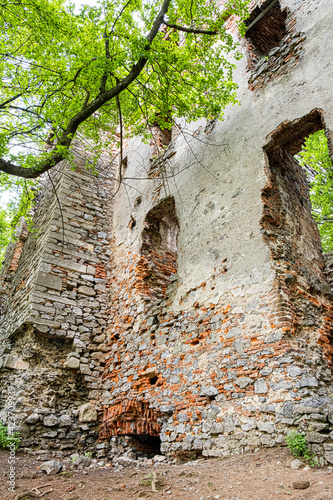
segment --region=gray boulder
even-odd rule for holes
[[[62,468],[62,465],[60,461],[54,460],[49,460],[51,461],[44,462],[41,466],[41,470],[45,472],[49,475],[53,475],[59,473]]]

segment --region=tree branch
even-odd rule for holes
[[[183,27],[178,25],[167,23],[169,22],[163,21],[163,24],[167,26],[176,30],[188,33],[197,34],[217,35],[218,33],[218,31],[214,31],[204,30],[200,29]]]
[[[45,172],[49,170],[66,158],[68,153],[68,149],[79,126],[106,103],[115,98],[133,82],[139,75],[145,66],[148,59],[146,56],[141,56],[133,66],[128,75],[117,83],[115,86],[108,90],[102,92],[89,104],[70,119],[66,129],[60,137],[57,145],[60,146],[63,152],[59,152],[56,147],[51,153],[48,158],[35,167],[29,168],[21,167],[1,158],[0,161],[0,171],[16,176],[24,178],[36,178]],[[144,50],[149,51],[152,43],[158,33],[168,9],[171,0],[164,0],[161,8],[153,23],[151,30],[146,37],[147,41]]]
[[[20,93],[4,102],[0,104],[0,109],[4,108],[10,103],[22,96],[22,93]]]
[[[116,18],[112,26],[110,33],[113,33],[115,26],[117,22],[121,16],[124,11],[125,10],[132,0],[128,0],[128,1],[123,7]]]

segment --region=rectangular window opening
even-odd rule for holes
[[[333,167],[329,152],[327,137],[323,128],[308,135],[305,139],[301,149],[294,156],[298,162],[305,171],[310,190],[310,197],[312,209],[312,214],[317,224],[321,239],[322,247],[324,252],[333,252],[333,246]]]
[[[281,123],[270,135],[270,140],[264,149],[267,156],[267,170],[268,182],[262,191],[263,213],[261,224],[263,239],[271,250],[272,262],[285,285],[296,309],[295,331],[302,333],[315,326],[317,332],[323,331],[325,340],[321,342],[325,355],[330,358],[333,341],[332,315],[330,294],[333,287],[333,163],[332,132],[326,128],[322,110],[316,108],[306,115],[293,121]],[[324,308],[308,297],[308,293],[314,297],[318,295],[327,301]],[[303,286],[306,291],[302,300],[299,291]],[[314,323],[314,317],[318,323]]]
[[[246,24],[248,27],[246,33],[246,37],[250,43],[252,51],[256,53],[257,56],[267,56],[271,50],[279,45],[282,39],[286,36],[288,32],[286,24],[287,14],[287,9],[281,10],[280,3],[278,0],[274,0],[273,2],[270,0],[264,4],[261,8],[257,7],[251,14],[251,16],[247,19]]]

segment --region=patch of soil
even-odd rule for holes
[[[48,476],[39,470],[41,463],[27,455],[18,454],[16,464],[16,488],[15,493],[8,491],[9,474],[8,453],[0,450],[0,500],[9,499],[31,500],[39,496],[22,496],[24,491],[45,493],[42,498],[46,500],[133,500],[145,499],[198,500],[285,500],[333,500],[333,468],[302,470],[293,470],[290,465],[293,459],[287,449],[275,448],[241,456],[237,456],[226,459],[204,459],[184,464],[165,464],[148,467],[127,467],[121,470],[116,470],[112,467],[98,467],[75,471],[70,470],[53,476]],[[293,489],[293,483],[307,482],[311,485],[303,489]]]

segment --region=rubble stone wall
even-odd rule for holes
[[[333,16],[329,2],[280,2],[281,9],[287,8],[296,33],[304,33],[302,51],[293,67],[286,67],[283,57],[277,61],[278,69],[260,86],[252,86],[245,57],[236,69],[242,106],[226,110],[224,121],[207,126],[206,121],[183,125],[187,135],[176,135],[163,156],[153,163],[150,148],[133,139],[127,150],[126,188],[117,194],[114,205],[114,240],[112,257],[109,341],[103,387],[104,414],[100,437],[107,441],[119,436],[138,438],[136,423],[140,421],[140,436],[153,436],[152,427],[160,428],[161,452],[183,456],[221,456],[283,443],[287,432],[296,428],[304,433],[322,463],[332,462],[332,292],[326,277],[318,229],[312,217],[307,181],[294,156],[307,135],[325,126],[328,137],[333,125],[330,87],[324,47],[328,18]],[[173,273],[164,297],[157,303],[136,284],[145,282],[147,266],[141,266],[141,249],[146,237],[148,215],[171,197],[179,227],[176,256],[177,273]],[[141,404],[153,410],[146,419],[139,419],[135,412],[123,413],[123,405],[133,406]],[[286,140],[291,131],[296,150],[292,151]],[[155,257],[153,253],[145,255],[148,262]],[[146,172],[154,171],[156,176],[147,178]]]
[[[34,450],[44,459],[47,452],[54,456],[61,456],[79,449],[95,449],[98,427],[96,405],[99,398],[103,368],[105,345],[104,329],[107,322],[107,268],[110,254],[111,222],[112,177],[107,156],[99,161],[96,174],[88,171],[86,166],[89,156],[78,144],[75,153],[75,171],[70,164],[63,164],[50,180],[46,180],[39,198],[34,228],[26,238],[14,271],[12,252],[8,252],[2,275],[3,289],[2,313],[0,323],[0,328],[3,351],[2,357],[1,420],[5,422],[7,418],[6,403],[10,389],[14,387],[17,397],[15,411],[18,428],[21,434],[21,446]]]

